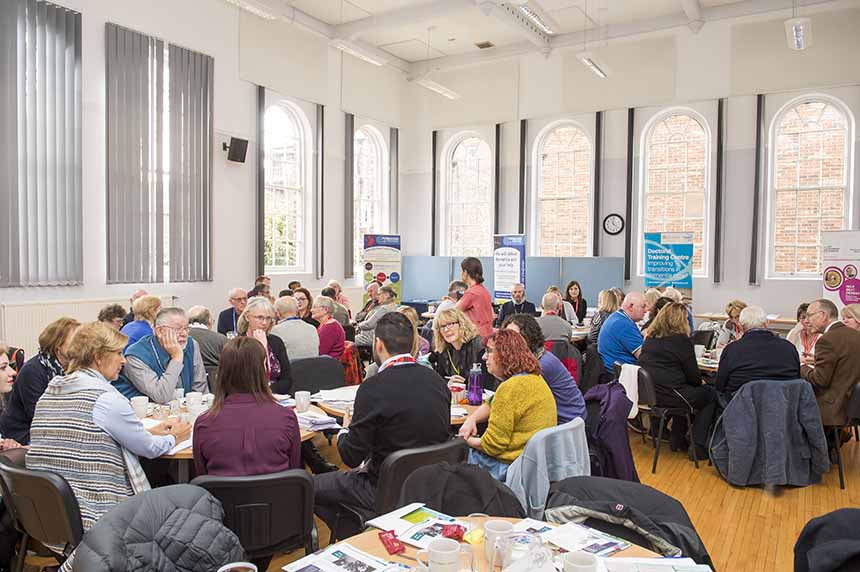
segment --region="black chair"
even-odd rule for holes
[[[860,425],[860,383],[858,383],[852,388],[845,405],[845,423],[840,425],[825,427],[825,432],[831,431],[831,438],[827,444],[834,449],[835,459],[838,470],[840,485],[840,489],[845,489],[844,470],[841,454],[842,434],[844,428],[852,428],[855,439],[860,443],[860,436],[858,436],[858,425]]]
[[[78,501],[67,481],[61,476],[50,471],[29,469],[24,467],[25,450],[19,449],[6,452],[0,458],[0,487],[2,487],[4,501],[13,518],[23,535],[16,570],[22,572],[29,542],[32,538],[46,545],[63,546],[62,552],[54,554],[58,561],[64,562],[80,542],[83,535],[83,529]]]
[[[301,468],[266,475],[235,477],[226,477],[205,475],[195,478],[190,484],[204,488],[220,501],[225,511],[224,524],[237,535],[248,558],[262,570],[267,569],[273,555],[303,546],[307,554],[312,554],[319,548],[317,531],[314,522],[313,504],[314,500],[312,477]]]
[[[345,379],[344,368],[340,361],[327,356],[313,357],[290,360],[291,374],[293,382],[292,389],[293,394],[298,391],[309,391],[312,395],[323,389],[333,389],[345,386]]]
[[[455,438],[440,444],[401,450],[391,454],[385,459],[379,472],[374,513],[380,515],[394,510],[397,506],[403,484],[416,469],[429,465],[445,462],[452,464],[464,462],[468,456],[468,447],[464,439]],[[366,528],[366,521],[374,516],[364,509],[347,505],[343,505],[332,528],[332,542],[347,537],[338,535],[340,524],[346,513],[355,520],[359,530]]]
[[[657,405],[657,396],[654,382],[650,375],[644,368],[640,368],[638,376],[639,406],[641,412],[648,413],[652,428],[654,419],[659,419],[658,431],[656,435],[651,431],[655,449],[655,453],[652,465],[652,474],[656,473],[656,469],[658,461],[663,433],[667,417],[677,416],[685,418],[687,423],[687,436],[689,440],[695,468],[699,467],[692,434],[693,424],[693,412],[689,407],[679,408],[662,407]],[[645,438],[643,433],[643,443]]]
[[[691,336],[691,340],[694,346],[697,345],[703,345],[707,351],[708,350],[713,349],[717,336],[717,332],[713,330],[695,330]]]

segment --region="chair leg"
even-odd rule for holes
[[[658,461],[665,421],[666,416],[664,414],[660,416],[659,427],[656,439],[655,453],[652,466],[652,474],[656,473],[656,469]]]
[[[842,459],[841,458],[841,427],[833,427],[833,433],[835,452],[840,484],[840,489],[844,490],[845,488]]]
[[[858,425],[854,425],[853,428],[854,435],[855,441],[860,442],[860,428],[858,428]]]
[[[305,547],[306,555],[313,554],[319,550],[319,539],[317,527],[313,523],[311,530],[305,543]]]
[[[16,572],[24,572],[25,562],[29,540],[29,535],[25,532],[21,540],[19,549],[18,560],[16,564]]]
[[[637,417],[641,426],[643,429],[641,435],[643,445],[644,444],[646,443],[646,439],[645,435],[646,431],[645,427],[644,422],[644,417],[641,410],[637,412]],[[650,426],[649,428],[647,431],[650,431]]]
[[[693,438],[693,423],[692,416],[687,412],[686,417],[688,428],[688,437],[692,453],[695,468],[699,470],[699,468],[696,450],[696,445]]]

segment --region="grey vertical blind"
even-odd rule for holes
[[[355,119],[354,114],[345,113],[344,148],[344,277],[348,279],[354,277],[355,262],[354,258],[354,158],[355,140],[354,125]]]
[[[390,232],[393,234],[399,234],[399,128],[390,127],[389,162],[389,184],[390,206]]]
[[[212,57],[170,44],[169,50],[170,138],[170,253],[170,279],[174,282],[208,281],[212,279],[211,265],[212,221],[212,189],[213,95],[214,61]]]
[[[140,283],[161,282],[164,278],[164,181],[166,174],[164,124],[164,42],[113,24],[106,24],[107,205],[107,283]]]
[[[82,279],[81,87],[81,14],[39,0],[3,0],[0,4],[0,163],[0,270],[0,286],[62,285],[80,283]]]

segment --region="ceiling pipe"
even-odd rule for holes
[[[683,10],[688,19],[687,27],[695,34],[697,34],[705,24],[702,14],[702,9],[699,0],[681,0]]]

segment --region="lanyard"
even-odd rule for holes
[[[415,358],[410,355],[405,355],[387,361],[381,365],[379,371],[383,371],[389,367],[398,365],[407,364],[412,364],[416,363]]]
[[[451,364],[451,367],[454,372],[455,375],[460,375],[460,370],[455,363],[454,359],[451,354],[450,350],[450,346],[446,351],[449,359],[449,363]]]
[[[814,347],[817,340],[819,336],[816,333],[810,336],[805,332],[801,332],[800,336],[804,349],[804,353],[811,353],[811,351]]]

